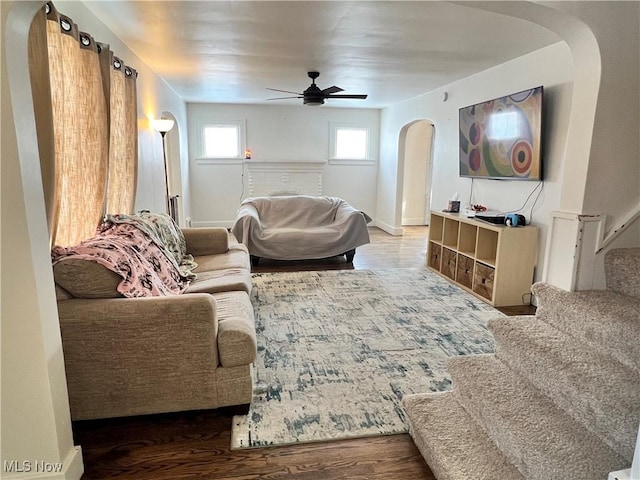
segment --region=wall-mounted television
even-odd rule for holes
[[[543,86],[534,88],[459,109],[459,171],[461,177],[521,180],[542,180],[542,158],[541,154],[542,130],[542,108]]]

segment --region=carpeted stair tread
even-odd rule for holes
[[[532,316],[502,318],[489,321],[489,328],[496,340],[496,355],[501,361],[514,369],[547,396],[559,407],[599,437],[613,449],[624,456],[631,463],[640,415],[640,373],[589,347],[583,343]]]
[[[548,480],[554,478],[581,479],[592,479],[607,478],[608,472],[628,467],[628,462],[604,443],[595,435],[576,422],[565,412],[557,408],[549,399],[493,355],[476,355],[451,358],[447,365],[453,379],[453,391],[467,412],[487,433],[510,461],[518,468],[525,478],[533,480]]]
[[[610,250],[605,257],[605,269],[607,289],[626,295],[634,297],[640,300],[640,248],[621,248]]]
[[[408,395],[403,398],[403,403],[409,422],[411,436],[431,469],[438,480],[524,480],[520,473],[506,458],[481,428],[470,417],[451,392]]]
[[[603,352],[640,372],[640,350],[637,339],[640,338],[640,300],[633,297],[606,290],[598,291],[568,292],[544,283],[537,283],[532,286],[532,291],[538,301],[536,317]]]

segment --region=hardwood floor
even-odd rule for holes
[[[403,236],[392,236],[377,228],[369,228],[371,243],[358,247],[352,264],[347,263],[343,256],[319,260],[310,260],[289,262],[261,259],[259,265],[253,268],[253,272],[295,271],[308,270],[351,269],[417,268],[424,268],[426,263],[426,242],[428,227],[420,226],[405,227]]]
[[[229,450],[232,411],[226,408],[214,411],[204,411],[110,420],[78,422],[74,425],[75,439],[82,447],[85,464],[84,479],[102,479],[113,478],[147,480],[154,479],[307,479],[311,480],[354,479],[434,479],[408,434],[291,446],[236,450]]]
[[[238,450],[230,451],[231,421],[235,409],[214,410],[92,421],[74,422],[74,440],[82,447],[85,466],[84,479],[230,479],[238,480],[261,479],[325,480],[342,479],[415,479],[436,480],[408,434],[278,447]],[[423,268],[425,263],[427,227],[407,227],[402,237],[395,237],[377,229],[371,229],[371,244],[358,248],[353,264],[347,264],[344,257],[308,262],[278,262],[263,260],[258,267],[254,267],[255,272],[303,270],[409,268]],[[530,308],[520,308],[507,314],[532,313]]]

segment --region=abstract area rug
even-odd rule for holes
[[[258,346],[258,357],[254,365],[254,395],[248,415],[234,416],[231,449],[321,441],[408,432],[408,428],[401,401],[405,394],[447,390],[452,385],[444,365],[450,356],[493,352],[493,338],[486,328],[488,319],[504,316],[499,311],[425,269],[391,269],[387,270],[344,270],[253,274],[252,301],[255,311]]]

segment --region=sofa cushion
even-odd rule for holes
[[[251,292],[252,285],[251,276],[247,269],[233,268],[215,270],[199,273],[196,278],[187,288],[185,293],[207,293],[211,294],[220,292],[231,291],[242,291],[247,293]]]
[[[110,270],[104,266],[93,261],[74,258],[65,258],[56,263],[53,268],[55,283],[61,287],[73,296],[77,298],[114,298],[123,296],[118,290],[118,286],[122,280],[120,275]]]
[[[250,270],[250,262],[248,253],[245,246],[240,243],[230,247],[228,251],[224,254],[200,256],[193,257],[198,264],[198,267],[193,271],[199,276],[205,272],[216,270],[222,270],[230,268]]]
[[[69,299],[74,298],[70,293],[62,288],[59,284],[55,283],[55,288],[56,300],[65,300]]]
[[[225,253],[229,247],[229,233],[225,228],[219,227],[212,227],[208,228],[186,228],[181,230],[186,242],[186,251],[195,257],[196,256]]]
[[[217,340],[220,363],[223,367],[232,367],[250,364],[255,360],[257,352],[257,345],[253,309],[248,294],[243,291],[218,293],[213,295],[216,302],[216,311],[218,322],[218,336]]]

